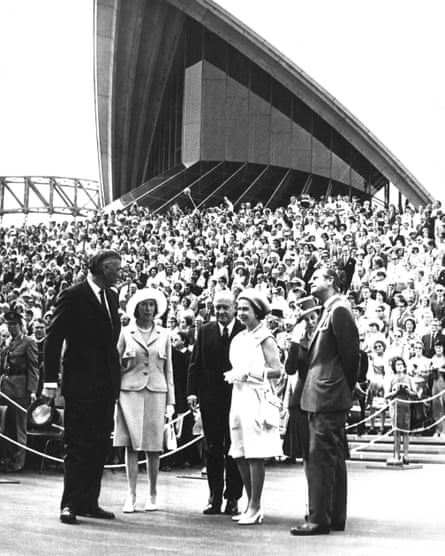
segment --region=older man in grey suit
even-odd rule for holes
[[[345,529],[346,513],[347,481],[345,460],[348,452],[345,430],[346,418],[352,403],[352,391],[356,382],[359,363],[359,334],[349,306],[338,293],[340,286],[338,277],[334,271],[325,267],[316,270],[310,280],[311,294],[319,299],[323,309],[319,322],[309,345],[308,362],[309,369],[302,395],[301,408],[309,413],[309,454],[308,463],[309,513],[307,522],[291,529],[291,534],[299,536],[325,534],[332,530],[341,531]]]

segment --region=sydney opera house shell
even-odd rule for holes
[[[219,204],[226,195],[233,203],[261,201],[271,207],[286,204],[292,195],[308,194],[314,197],[338,194],[370,198],[380,191],[387,200],[390,183],[416,206],[431,202],[432,197],[416,179],[366,127],[332,96],[292,62],[211,0],[95,0],[95,62],[97,127],[103,202],[127,205],[135,201],[157,211],[185,201],[184,190],[189,191],[196,206]]]

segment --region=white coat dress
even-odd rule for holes
[[[233,338],[230,348],[230,359],[233,369],[245,373],[249,372],[255,376],[245,381],[234,383],[233,388],[230,415],[230,423],[231,445],[229,453],[233,458],[256,458],[260,459],[278,456],[282,454],[281,441],[278,427],[271,427],[265,424],[263,416],[264,391],[267,386],[264,380],[265,361],[262,348],[262,344],[266,338],[273,337],[270,330],[261,322],[253,331],[244,330],[240,332]],[[256,380],[256,376],[264,377]]]

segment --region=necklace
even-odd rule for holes
[[[136,324],[136,326],[141,333],[145,333],[150,332],[153,330],[153,324],[148,327],[149,328],[144,328]]]

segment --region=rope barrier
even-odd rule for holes
[[[390,435],[396,431],[404,433],[413,434],[429,430],[445,420],[445,414],[436,421],[426,426],[415,429],[406,430],[394,426],[387,432],[374,438],[367,443],[359,446],[351,450],[351,454],[364,450]],[[0,432],[0,438],[1,438],[24,450],[46,459],[62,464],[65,460],[41,452],[20,443]],[[346,426],[345,430],[352,429],[373,419],[388,409],[399,400],[394,399],[372,414],[360,421]],[[197,437],[171,451],[161,454],[160,459],[166,458],[178,453],[199,442],[205,437],[202,434]],[[427,398],[420,400],[402,400],[403,403],[410,404],[420,403],[424,404],[442,396],[445,394],[445,389],[440,392]],[[183,420],[186,416],[192,413],[192,410],[187,410],[186,412],[171,420],[163,426],[165,430],[170,425]],[[1,396],[18,409],[23,412],[27,413],[27,410],[4,393],[0,392]],[[105,466],[105,469],[116,469],[125,467],[125,464],[111,464]],[[63,431],[65,427],[55,424],[50,425],[59,430]],[[147,463],[146,459],[137,462],[139,464]]]
[[[7,436],[2,433],[0,433],[0,438],[1,438],[22,449],[29,452],[39,456],[59,463],[63,463],[63,459],[54,457],[55,456],[50,456],[49,454],[45,454],[20,443]]]
[[[59,463],[64,463],[64,460],[41,452],[20,443],[7,436],[0,432],[0,438],[5,440],[18,447],[43,458]],[[161,454],[160,459],[164,459],[165,458],[173,455],[201,441],[205,436],[201,435],[171,451]],[[110,464],[105,466],[105,469],[114,469],[121,468],[125,467],[125,464]],[[138,464],[146,463],[148,461],[146,459],[138,461]]]
[[[385,411],[390,407],[389,403],[384,406],[372,414],[367,417],[356,423],[354,423],[345,427],[345,431],[356,427],[367,422],[376,417]]]
[[[7,395],[0,391],[0,396],[6,399],[10,403],[18,409],[24,413],[27,413],[27,409],[16,402]],[[164,427],[165,428],[170,424],[174,424],[177,422],[181,421],[188,415],[192,413],[192,410],[188,410],[184,413],[181,413],[178,417],[169,421]],[[51,426],[60,430],[64,430],[64,427],[56,424],[51,423],[50,427]]]
[[[392,405],[396,403],[396,402],[400,403],[402,402],[408,404],[425,404],[430,402],[445,395],[445,389],[427,398],[419,400],[398,400],[394,399],[378,410],[367,417],[355,423],[346,426],[345,429],[346,431],[356,427],[365,423],[373,419],[388,409]],[[445,414],[439,420],[428,426],[415,429],[408,430],[396,429],[402,432],[410,432],[414,433],[421,432],[428,430],[435,426],[441,422],[445,419]]]
[[[46,459],[59,463],[64,463],[64,460],[41,452],[20,443],[0,432],[0,438],[1,438],[18,447],[24,450]],[[161,454],[160,459],[168,457],[188,448],[189,447],[199,442],[203,439],[203,435],[201,435],[178,447],[174,450]],[[170,419],[164,426],[164,430],[168,427],[178,422],[183,421],[186,416],[192,413],[192,410],[187,410],[186,412],[179,415],[174,419]],[[28,410],[16,402],[3,392],[0,392],[0,396],[4,398],[9,403],[26,414]],[[105,465],[105,469],[113,469],[125,467],[125,464]],[[50,426],[64,432],[64,427],[53,423]],[[138,464],[146,463],[147,459],[145,459],[138,462]]]
[[[368,442],[368,443],[360,445],[354,448],[350,451],[351,455],[356,453],[360,451],[363,451],[385,438],[391,436],[389,435],[393,433],[393,428],[390,429],[390,430],[385,433],[381,435],[376,436],[376,437]]]

